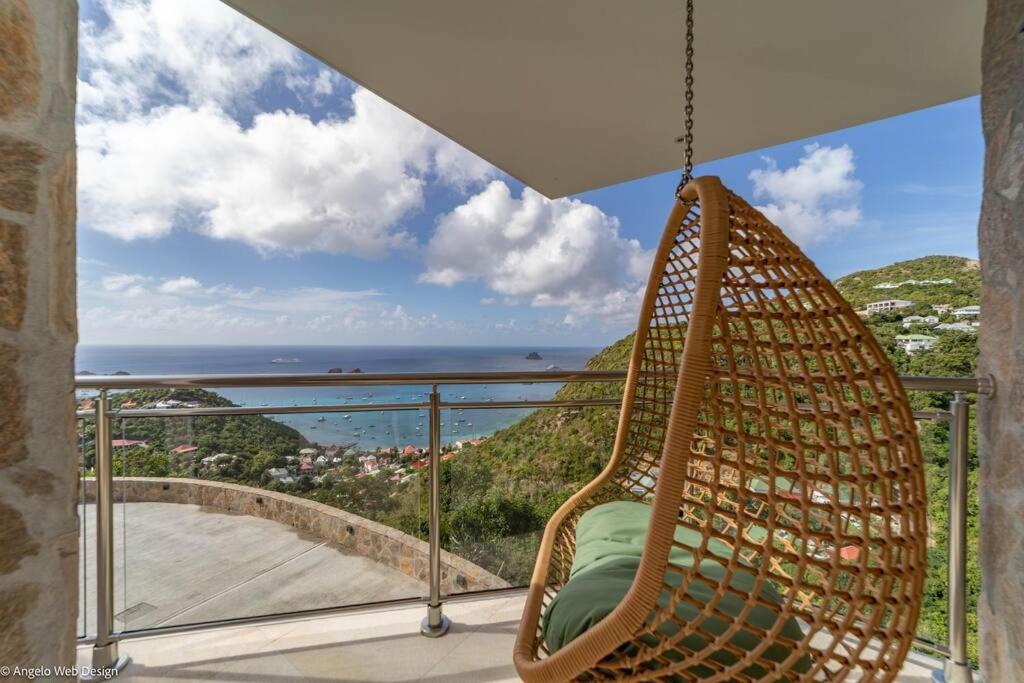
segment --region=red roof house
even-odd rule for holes
[[[147,442],[142,440],[118,439],[113,439],[111,443],[113,448],[119,448],[142,447],[146,446]]]

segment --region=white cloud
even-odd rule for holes
[[[754,197],[768,201],[756,207],[787,233],[789,237],[802,246],[813,244],[861,223],[860,196],[861,182],[854,177],[855,167],[852,149],[847,144],[837,148],[810,144],[804,147],[804,154],[795,166],[780,170],[774,159],[765,158],[766,168],[753,170],[748,177],[754,182]]]
[[[555,306],[569,308],[575,315],[597,316],[611,320],[632,319],[638,309],[652,256],[637,241],[620,237],[618,220],[603,213],[599,208],[574,199],[550,200],[527,187],[520,198],[514,198],[505,182],[493,180],[488,187],[440,219],[435,233],[426,248],[426,269],[420,278],[422,282],[450,286],[466,280],[482,280],[495,292],[514,299],[524,298],[534,306]]]
[[[197,292],[202,289],[202,285],[199,281],[191,277],[184,276],[166,280],[159,285],[158,292],[165,294],[184,294]]]
[[[85,24],[82,34],[82,77],[79,83],[79,207],[81,224],[123,239],[159,238],[178,228],[191,229],[215,238],[241,241],[261,251],[348,253],[372,259],[415,244],[401,222],[424,204],[424,187],[434,180],[462,191],[497,174],[495,168],[361,87],[351,93],[349,117],[317,120],[287,109],[240,117],[237,111],[256,111],[257,93],[272,83],[290,89],[302,103],[333,95],[344,82],[337,73],[314,64],[290,44],[218,2],[198,0],[137,0],[101,4],[110,21]]]
[[[178,105],[118,120],[94,120],[79,125],[79,207],[82,224],[124,239],[161,237],[183,222],[216,239],[238,240],[263,251],[348,253],[372,258],[413,245],[412,237],[401,227],[401,220],[423,204],[424,186],[430,176],[458,185],[491,175],[491,166],[438,167],[438,158],[451,158],[454,144],[364,89],[357,89],[352,100],[354,111],[350,119],[313,121],[290,110],[258,115],[247,129],[219,110],[206,107],[195,110]]]
[[[237,290],[223,284],[207,290],[209,294],[221,297],[226,296],[231,305],[252,311],[281,312],[296,315],[306,313],[314,314],[349,308],[356,302],[383,296],[381,292],[374,290],[339,290],[321,287],[301,287],[279,290],[260,288],[249,290]]]
[[[135,274],[113,274],[115,275],[104,276],[101,281],[103,289],[108,292],[115,292],[123,295],[132,296],[139,296],[145,293],[144,284],[148,278]]]
[[[305,74],[288,74],[285,78],[285,85],[296,94],[300,101],[320,104],[335,92],[338,87],[343,85],[345,81],[337,72],[322,68],[313,76]]]
[[[426,341],[437,331],[464,331],[467,327],[459,322],[442,318],[435,313],[415,314],[398,305],[380,305],[374,300],[384,295],[376,290],[339,290],[321,287],[267,288],[242,289],[227,283],[205,287],[197,280],[186,276],[165,280],[156,286],[148,286],[154,279],[134,274],[119,274],[104,278],[102,292],[91,289],[80,306],[79,315],[82,339],[86,343],[114,343],[130,339],[134,343],[165,343],[169,341],[186,341],[190,343],[238,343],[240,338],[249,343],[308,343],[312,340],[337,343],[370,343],[389,333],[394,340]]]
[[[326,335],[318,338],[331,339],[334,334],[340,339],[354,331],[422,329],[429,323],[429,317],[411,315],[399,306],[381,308],[370,301],[384,295],[376,290],[344,290],[306,286],[274,289],[260,287],[245,289],[223,283],[208,286],[189,276],[170,278],[155,284],[154,279],[143,275],[122,273],[102,277],[101,288],[85,287],[80,307],[82,338],[92,343],[106,343],[125,339],[126,332],[135,343],[165,342],[169,339],[200,343],[237,342],[231,331],[250,331],[260,333],[251,340],[308,342],[310,332]]]
[[[78,312],[82,338],[86,343],[106,343],[123,341],[128,333],[136,343],[151,343],[186,340],[191,343],[229,342],[238,340],[240,332],[251,333],[258,330],[273,330],[273,321],[233,313],[227,308],[218,304],[202,305],[185,304],[172,306],[147,305],[127,306],[119,305],[84,307]]]
[[[271,76],[299,75],[304,68],[300,53],[295,47],[221,3],[207,0],[174,0],[124,1],[102,0],[99,4],[109,20],[103,23],[83,22],[80,37],[80,51],[85,87],[80,84],[78,101],[84,114],[97,113],[121,115],[147,108],[155,103],[175,102],[226,107],[248,98]]]

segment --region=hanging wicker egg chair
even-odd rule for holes
[[[515,664],[523,680],[890,681],[897,675],[914,635],[922,596],[927,534],[923,466],[912,412],[893,368],[867,328],[824,276],[776,226],[712,176],[688,182],[676,201],[655,257],[632,352],[614,449],[606,469],[556,511],[543,536],[515,648]]]

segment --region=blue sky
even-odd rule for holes
[[[172,344],[495,344],[600,345],[620,337],[634,325],[641,287],[679,176],[671,172],[559,200],[548,200],[214,0],[161,0],[129,2],[80,2],[78,271],[81,343]],[[929,254],[975,255],[983,150],[976,97],[935,108],[698,166],[697,174],[714,174],[762,209],[797,241],[829,277]]]

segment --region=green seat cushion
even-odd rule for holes
[[[542,626],[545,643],[551,652],[558,650],[599,622],[619,604],[633,583],[643,550],[650,518],[650,507],[643,503],[619,501],[596,506],[582,516],[576,528],[577,547],[569,579],[548,606],[543,616]],[[705,605],[713,599],[715,588],[726,578],[723,564],[711,559],[702,560],[697,576],[686,589],[687,595],[698,604]],[[764,630],[771,630],[779,616],[776,611],[764,605],[756,605],[742,622]],[[716,611],[735,618],[743,611],[746,602],[738,595],[728,593],[715,604]],[[729,586],[743,594],[752,592],[756,583],[754,572],[735,569]],[[733,646],[749,651],[760,644],[762,638],[752,631],[741,629],[729,639]],[[701,621],[701,631],[717,635],[726,631],[729,625],[725,619],[712,615]],[[699,547],[701,533],[677,526],[674,538],[684,546]],[[693,553],[674,546],[669,560],[678,567],[693,567]],[[783,661],[790,653],[790,647],[781,642],[769,646],[762,656],[773,661]],[[780,633],[790,641],[801,641],[803,633],[795,619],[789,618]],[[686,623],[698,616],[699,608],[689,603],[681,603],[676,610],[677,618]],[[697,651],[707,646],[707,639],[695,632],[681,641],[684,648]],[[771,585],[764,584],[758,593],[763,602],[781,604],[782,598]],[[722,541],[711,539],[708,549],[715,555],[731,558],[732,550]],[[735,663],[735,655],[720,649],[711,658],[724,665]],[[674,621],[659,625],[659,633],[672,637],[680,629]],[[665,577],[666,583],[676,589],[682,580],[678,572],[668,571]],[[805,656],[792,668],[796,671],[806,671],[810,660]],[[766,672],[755,665],[744,670],[745,674],[756,677]],[[671,592],[664,590],[657,601],[660,608],[668,604]],[[694,667],[692,673],[703,676],[713,674],[712,668]],[[668,655],[673,659],[680,659],[679,652]]]

